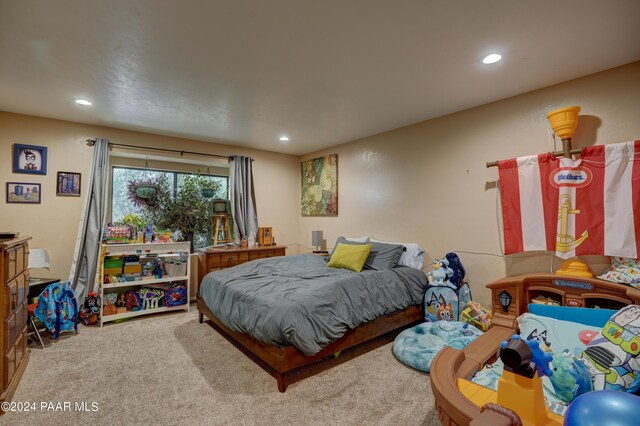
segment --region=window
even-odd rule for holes
[[[166,175],[170,188],[175,188],[175,173],[157,170],[117,167],[113,167],[112,172],[112,193],[111,218],[111,222],[116,223],[120,222],[127,214],[138,213],[140,209],[135,206],[128,198],[128,182],[132,180],[152,178],[157,178],[162,175]],[[171,194],[175,197],[175,192]]]
[[[183,172],[114,166],[112,170],[111,216],[111,222],[116,223],[121,222],[127,214],[140,214],[142,210],[131,201],[128,196],[128,185],[130,181],[142,179],[156,179],[162,176],[166,178],[168,184],[170,197],[175,200],[176,196],[183,187],[186,178],[200,176],[200,178],[205,180],[219,183],[220,190],[214,195],[214,198],[227,198],[228,190],[228,176],[223,176]],[[212,232],[208,229],[202,229],[200,232],[196,231],[196,234],[206,235]],[[208,243],[205,241],[200,241],[199,246]],[[201,236],[198,240],[204,240]]]

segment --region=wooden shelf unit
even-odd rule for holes
[[[628,304],[640,304],[640,290],[633,287],[593,278],[587,278],[563,276],[547,273],[532,273],[509,277],[487,284],[492,293],[492,303],[493,323],[514,329],[516,318],[527,311],[527,306],[533,298],[541,295],[555,299],[563,306],[584,307],[593,307],[597,305],[602,308],[610,308],[617,309]],[[498,298],[503,291],[507,291],[512,298],[511,304],[505,313]],[[608,305],[603,306],[601,301],[606,301]]]
[[[189,311],[190,277],[190,242],[172,242],[170,243],[147,243],[102,245],[101,267],[99,276],[101,284],[100,289],[100,323],[102,327],[106,323],[122,319],[178,310]],[[141,288],[152,284],[174,282],[178,281],[185,282],[187,299],[184,305],[169,307],[165,306],[161,307],[136,311],[129,311],[119,314],[103,315],[104,294],[113,290],[129,287],[136,287]],[[186,258],[186,275],[176,276],[164,276],[160,278],[144,279],[114,283],[104,283],[104,256],[122,256],[124,255],[138,255],[142,257],[159,257],[164,259],[173,258]]]

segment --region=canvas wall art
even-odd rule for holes
[[[6,202],[9,203],[36,204],[41,204],[41,184],[37,183],[19,182],[6,182]]]
[[[13,153],[13,172],[18,173],[35,174],[46,175],[47,167],[47,147],[31,145],[14,144]]]
[[[338,154],[333,154],[326,156],[317,158],[301,162],[301,210],[302,216],[338,216]]]

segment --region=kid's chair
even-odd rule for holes
[[[28,304],[28,319],[29,323],[33,329],[33,331],[28,333],[28,336],[35,334],[39,343],[40,343],[41,348],[44,349],[44,344],[38,329],[35,323],[34,316],[35,318],[35,310],[38,305],[38,303]]]

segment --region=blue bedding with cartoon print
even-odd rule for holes
[[[537,338],[543,350],[554,353],[552,364],[553,375],[542,379],[547,404],[553,412],[563,415],[568,405],[575,397],[592,390],[620,390],[628,392],[636,392],[640,385],[640,306],[630,305],[614,313],[602,328],[527,313],[518,318],[518,324],[523,338]],[[471,381],[496,390],[498,379],[502,376],[503,363],[499,360],[487,366],[475,375]]]

